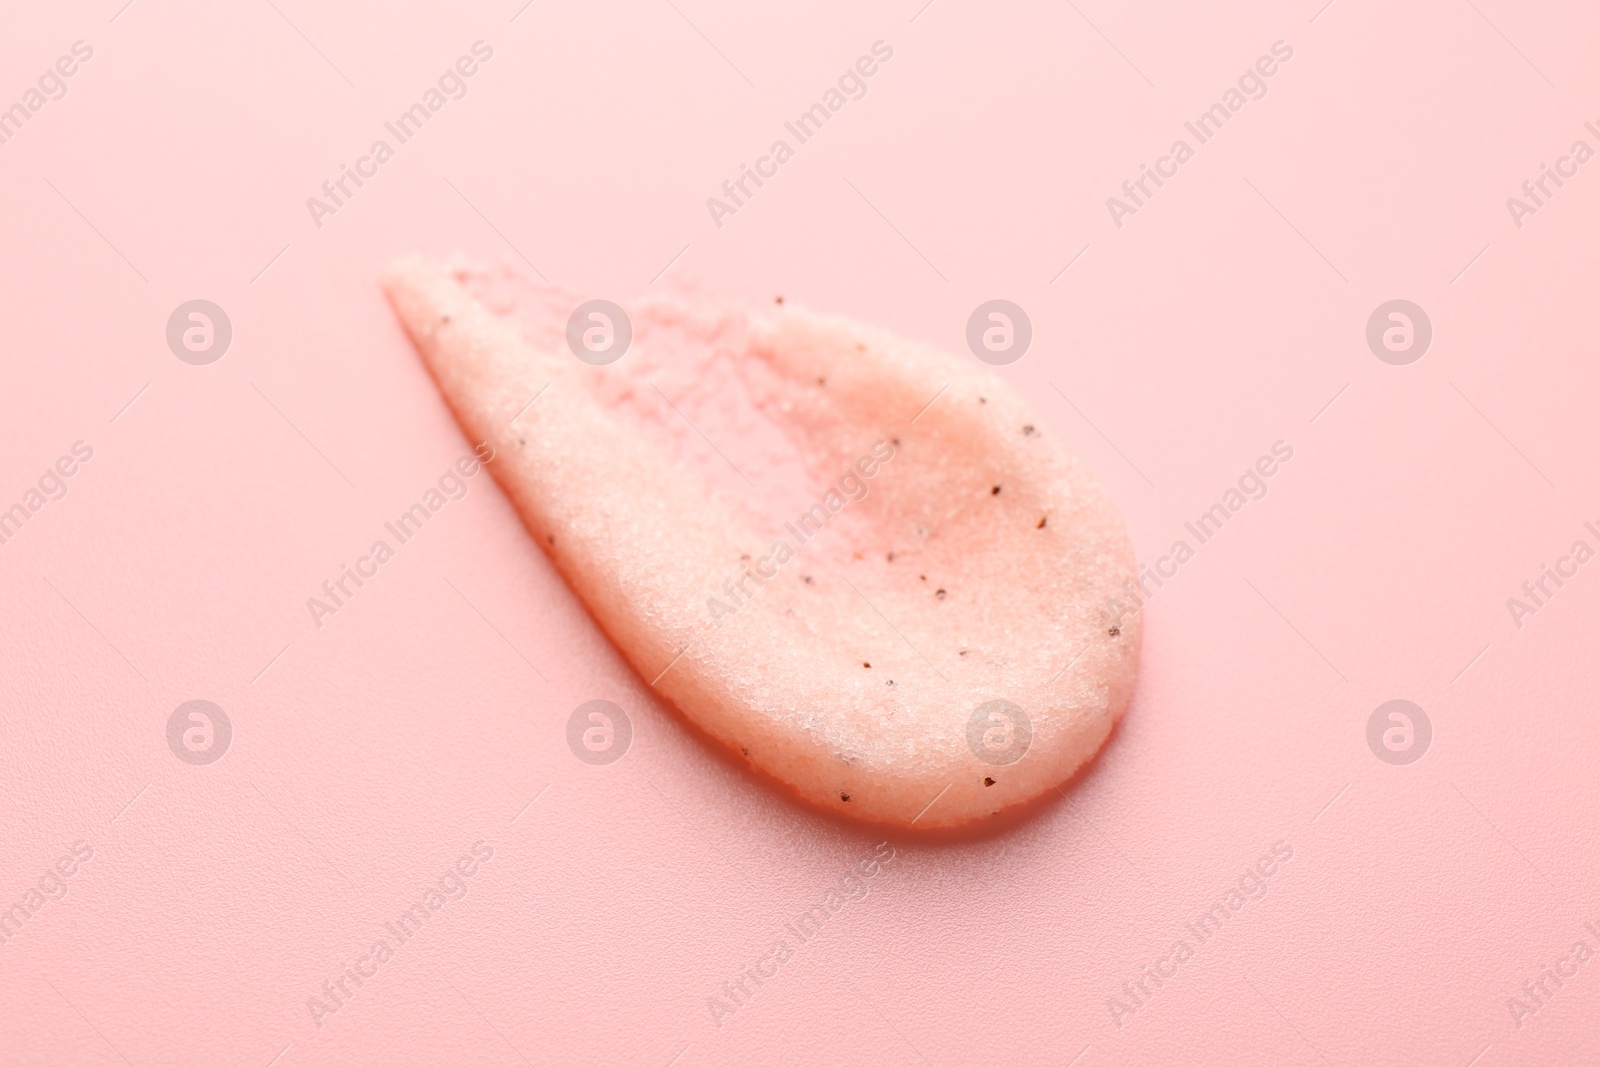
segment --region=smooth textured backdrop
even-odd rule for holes
[[[0,145],[0,507],[29,511],[0,553],[0,909],[0,1060],[8,1064],[1131,1064],[1575,1064],[1600,1058],[1600,951],[1596,692],[1600,562],[1585,563],[1526,615],[1506,603],[1600,524],[1593,319],[1600,162],[1571,159],[1574,141],[1600,151],[1600,19],[1584,4],[1472,0],[1038,4],[511,0],[453,5],[78,1],[8,6],[0,39],[0,107],[21,104]],[[481,475],[319,630],[305,605],[468,449],[375,284],[385,261],[410,250],[506,263],[620,303],[673,284],[752,303],[783,296],[964,352],[968,314],[993,297],[1025,308],[1035,339],[1004,374],[1095,469],[1120,505],[1141,560],[1156,560],[1278,440],[1294,457],[1149,602],[1138,697],[1100,758],[1056,801],[1007,831],[953,843],[891,838],[894,857],[804,945],[785,930],[884,839],[800,809],[712,753],[624,665],[526,534],[498,488]],[[880,40],[894,57],[741,208],[717,224],[706,204]],[[493,855],[329,1015],[325,990],[480,841]],[[590,766],[567,747],[568,715],[591,698],[624,707],[634,735],[621,761]],[[191,366],[168,349],[167,318],[192,298],[221,306],[234,333],[223,359]],[[1391,366],[1367,346],[1368,316],[1394,298],[1425,309],[1434,339],[1420,361]],[[1425,756],[1394,766],[1368,749],[1368,716],[1392,698],[1415,702],[1433,725]],[[234,732],[219,761],[179,760],[165,733],[175,707],[198,698],[224,709]],[[480,40],[494,53],[405,145],[384,130]],[[1204,145],[1187,128],[1281,40],[1293,53]],[[1292,856],[1204,943],[1187,928],[1278,843]],[[334,214],[314,219],[306,202],[383,137],[396,151]],[[783,938],[796,952],[729,1015],[709,1003]],[[1183,138],[1195,153],[1138,205],[1120,190]],[[26,494],[80,440],[93,453],[36,512]],[[67,78],[39,80],[80,41],[93,52]]]

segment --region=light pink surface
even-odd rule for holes
[[[94,854],[0,949],[0,1059],[7,1063],[941,1063],[1569,1064],[1600,1059],[1600,962],[1587,962],[1517,1027],[1505,1003],[1597,928],[1595,563],[1517,629],[1505,602],[1599,520],[1592,315],[1599,174],[1593,161],[1518,229],[1505,200],[1598,124],[1600,20],[1576,4],[1242,2],[1224,12],[1090,2],[1060,7],[668,4],[366,5],[334,12],[297,0],[221,5],[115,0],[14,10],[0,39],[0,104],[8,105],[80,38],[95,54],[0,152],[5,386],[0,393],[0,506],[8,506],[79,439],[95,456],[1,551],[1,902],[9,907],[80,839]],[[878,842],[755,786],[663,712],[598,633],[486,479],[450,505],[320,631],[304,602],[468,449],[377,289],[380,265],[406,249],[530,261],[554,281],[603,297],[640,292],[688,245],[667,273],[736,300],[786,295],[961,352],[970,309],[1000,295],[1029,310],[1035,347],[1004,373],[1089,462],[1121,505],[1141,560],[1157,557],[1278,438],[1296,456],[1150,604],[1136,701],[1101,757],[1066,798],[999,836],[936,845],[893,842],[897,855],[720,1028],[706,1006]],[[895,57],[739,214],[713,225],[704,202],[880,38]],[[495,55],[345,209],[314,227],[304,203],[480,38]],[[1104,203],[1280,39],[1295,57],[1120,230]],[[1294,857],[1120,1029],[1106,1004],[1278,840]],[[494,856],[319,1029],[305,1006],[479,840]],[[1436,339],[1420,363],[1381,364],[1363,340],[1372,308],[1403,296],[1428,310]],[[220,363],[180,364],[163,340],[171,309],[199,296],[226,308],[236,336]],[[620,763],[589,767],[566,748],[567,715],[594,697],[622,704],[636,733]],[[1367,715],[1394,697],[1426,708],[1436,736],[1420,762],[1390,767],[1366,748]],[[224,707],[236,733],[221,762],[191,767],[167,749],[166,717],[196,697]]]

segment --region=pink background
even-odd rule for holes
[[[95,55],[0,153],[5,388],[0,391],[0,508],[81,438],[95,456],[0,552],[0,908],[11,906],[79,839],[95,854],[0,950],[0,1062],[24,1064],[675,1063],[1569,1064],[1600,1059],[1600,962],[1588,962],[1518,1027],[1505,1003],[1599,924],[1595,693],[1600,564],[1590,564],[1519,630],[1504,602],[1599,520],[1592,315],[1600,161],[1517,228],[1504,202],[1600,118],[1600,21],[1585,5],[1476,0],[1215,5],[816,3],[769,10],[709,0],[345,5],[104,0],[18,7],[0,38],[0,107],[81,39]],[[1095,468],[1121,506],[1141,559],[1154,559],[1279,438],[1295,458],[1149,605],[1139,695],[1100,759],[1061,799],[1004,832],[937,844],[895,837],[896,859],[719,1028],[706,1004],[883,837],[803,811],[707,751],[623,664],[533,544],[497,487],[481,477],[320,631],[304,601],[468,449],[374,284],[383,263],[409,249],[527,264],[573,290],[627,302],[689,246],[661,278],[740,300],[784,296],[963,351],[967,314],[994,296],[1028,309],[1034,348],[1002,373]],[[703,203],[880,38],[895,57],[744,209],[717,229]],[[304,204],[479,38],[495,58],[321,230]],[[1104,202],[1280,39],[1295,56],[1137,215],[1114,227]],[[1119,1027],[1107,1004],[1277,840],[1294,849],[1268,887]],[[495,856],[320,1029],[305,1005],[478,840]],[[633,718],[633,749],[610,767],[579,763],[563,739],[568,713],[591,698],[616,700]],[[225,758],[202,768],[174,759],[163,734],[173,708],[197,697],[223,706],[236,732]],[[168,313],[197,296],[226,308],[235,339],[220,363],[181,364],[163,340]],[[1423,305],[1436,337],[1420,363],[1390,367],[1365,346],[1367,315],[1393,297]],[[1394,697],[1425,708],[1435,739],[1419,763],[1391,767],[1367,750],[1367,716]]]

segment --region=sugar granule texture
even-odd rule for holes
[[[929,830],[962,827],[1033,799],[1065,781],[1098,750],[1129,702],[1137,675],[1141,618],[1116,609],[1136,572],[1124,526],[1103,489],[1011,388],[981,365],[855,322],[813,313],[787,302],[751,311],[670,298],[632,304],[633,346],[617,364],[589,367],[566,350],[566,320],[578,299],[491,272],[451,268],[413,257],[394,264],[384,279],[391,302],[467,435],[496,449],[492,469],[539,544],[641,678],[736,756],[817,806],[875,823]]]

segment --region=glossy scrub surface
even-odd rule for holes
[[[677,297],[628,305],[631,346],[617,363],[593,367],[573,355],[567,320],[580,301],[557,291],[413,258],[393,264],[384,281],[394,307],[467,435],[494,448],[493,470],[541,547],[642,678],[732,754],[816,805],[870,822],[922,829],[963,827],[1055,789],[1096,752],[1129,702],[1137,671],[1141,622],[1127,590],[1135,574],[1121,518],[1102,489],[1017,395],[985,367],[868,326],[779,304],[758,310],[711,308]]]

